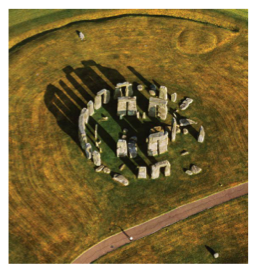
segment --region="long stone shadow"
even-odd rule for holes
[[[78,137],[78,119],[82,108],[87,106],[86,103],[90,100],[94,100],[94,97],[97,92],[104,88],[111,91],[111,98],[109,104],[103,105],[103,108],[107,111],[120,127],[122,129],[126,128],[131,132],[130,136],[137,136],[139,140],[138,142],[138,146],[144,154],[152,163],[156,162],[155,158],[147,156],[147,148],[144,135],[139,132],[138,128],[141,123],[134,117],[125,117],[122,121],[118,118],[116,110],[117,106],[117,101],[112,98],[113,97],[114,87],[117,83],[127,81],[117,70],[101,66],[90,59],[90,61],[82,61],[83,67],[77,68],[75,69],[70,66],[66,66],[63,70],[69,83],[64,80],[60,80],[58,87],[51,84],[47,86],[44,98],[45,103],[50,112],[54,115],[60,128],[70,136],[77,144],[81,149]],[[148,166],[143,158],[138,155],[133,161],[129,158],[120,158],[121,162],[125,163],[128,168],[136,175],[137,173],[137,166]],[[116,143],[117,143],[107,131],[99,125],[98,133],[102,140],[107,144],[110,149],[116,153]],[[89,124],[93,130],[97,122],[94,118],[90,117]],[[141,103],[146,103],[145,109],[147,108],[148,100],[141,94]],[[100,73],[109,80],[114,86],[107,83],[99,74]],[[71,89],[68,84],[72,86],[75,90]],[[88,130],[90,132],[92,138],[92,131]],[[135,93],[139,92],[134,89]],[[88,87],[90,91],[86,91]],[[134,124],[138,122],[135,127]]]
[[[138,155],[135,159],[125,158],[120,158],[121,162],[125,163],[128,168],[137,176],[137,166],[147,166],[146,159],[148,159],[152,165],[158,161],[154,158],[147,155],[147,149],[146,138],[148,137],[150,128],[160,125],[165,127],[165,124],[161,122],[156,118],[151,118],[151,122],[144,121],[144,127],[142,122],[135,117],[125,116],[121,121],[117,115],[117,100],[113,99],[114,88],[116,84],[127,80],[117,70],[103,66],[92,60],[82,61],[83,66],[75,69],[70,66],[66,66],[63,70],[69,83],[78,93],[71,89],[63,79],[59,81],[60,88],[50,84],[47,87],[44,98],[46,106],[55,117],[60,128],[70,136],[78,145],[81,149],[78,137],[78,119],[82,108],[87,106],[87,102],[94,99],[97,92],[104,88],[111,91],[111,98],[109,104],[103,105],[103,107],[120,127],[122,132],[123,128],[128,128],[130,136],[137,136],[138,140],[138,147],[144,155],[144,158]],[[112,137],[105,129],[99,125],[98,133],[104,143],[116,154],[116,142]],[[148,99],[141,92],[136,89],[139,82],[133,82],[134,95],[137,97],[137,105],[142,111],[147,113],[148,103]],[[150,87],[151,83],[132,67],[127,67],[146,87]],[[94,128],[97,122],[94,118],[90,117],[89,124],[92,130],[88,130],[92,137]],[[199,133],[192,127],[188,125],[189,133],[197,139]],[[177,120],[184,118],[177,112]],[[157,85],[157,81],[152,81]],[[93,145],[94,140],[91,140]]]

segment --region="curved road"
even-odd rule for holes
[[[79,256],[71,263],[76,264],[86,264],[90,263],[109,252],[130,242],[129,237],[133,237],[133,241],[141,238],[151,234],[165,227],[205,210],[217,205],[228,201],[235,198],[248,194],[248,182],[240,185],[227,189],[209,196],[193,202],[187,204],[179,207],[166,213],[127,230],[116,234],[98,243],[90,248],[84,252]]]

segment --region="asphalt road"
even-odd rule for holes
[[[240,185],[227,189],[204,198],[182,206],[175,209],[162,215],[136,226],[112,236],[100,242],[88,249],[75,259],[72,263],[75,264],[86,264],[90,263],[109,252],[130,242],[129,238],[133,236],[133,241],[154,233],[159,230],[165,227],[175,223],[188,217],[215,206],[228,201],[235,198],[248,194],[248,182]]]

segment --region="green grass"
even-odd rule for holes
[[[10,263],[69,263],[86,249],[116,232],[109,230],[117,224],[125,229],[138,224],[181,205],[247,181],[247,33],[244,26],[238,34],[215,26],[168,18],[143,17],[127,17],[105,21],[81,23],[68,26],[41,36],[10,52],[10,62],[9,118],[10,126]],[[89,134],[102,113],[109,116],[109,121],[99,123],[100,127],[99,134],[102,141],[103,155],[103,163],[110,167],[113,171],[118,172],[118,166],[126,161],[128,167],[122,172],[130,181],[129,187],[123,187],[114,182],[108,174],[95,173],[93,163],[86,159],[78,144],[77,125],[80,110],[102,88],[113,90],[116,83],[126,81],[138,83],[148,86],[154,80],[159,84],[167,86],[169,93],[177,92],[179,101],[187,95],[195,100],[186,111],[181,114],[198,122],[189,135],[178,135],[175,143],[170,143],[168,153],[154,159],[146,157],[143,143],[139,143],[139,157],[134,160],[120,160],[115,157],[115,143],[123,127],[129,127],[131,136],[136,134],[141,141],[149,130],[149,118],[143,127],[138,120],[126,118],[120,122],[114,114],[116,107],[114,103],[106,105],[94,115],[89,124]],[[187,48],[193,45],[185,34],[182,43],[178,43],[178,38],[185,29],[202,33],[206,31],[216,36],[217,42],[215,49],[198,54],[187,54]],[[166,179],[162,174],[159,180],[137,180],[135,174],[136,165],[149,164],[168,158],[172,166],[172,175]],[[182,169],[189,167],[192,162],[203,168],[203,173],[189,178]],[[197,143],[194,136],[200,125],[204,126],[207,136],[204,144]],[[146,110],[148,93],[135,91],[140,109]],[[82,43],[75,32],[79,29],[85,33],[87,40]],[[181,157],[179,152],[184,149],[190,152],[189,156]],[[205,48],[209,46],[210,41],[204,38]],[[177,105],[169,102],[169,107],[175,109]],[[171,114],[165,123],[170,124]]]
[[[96,264],[126,264],[135,263],[176,264],[183,263],[196,264],[201,264],[205,263],[210,264],[214,263],[223,264],[234,264],[239,263],[244,264],[248,263],[248,245],[247,241],[248,235],[248,196],[243,196],[193,216],[163,229],[151,235],[138,240],[111,252],[95,261]],[[214,259],[211,253],[207,250],[205,246],[211,247],[214,251],[219,253],[219,259]]]

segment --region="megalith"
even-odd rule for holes
[[[159,98],[162,99],[167,100],[167,87],[165,86],[160,86],[159,93]]]
[[[129,97],[133,96],[133,91],[132,84],[128,82],[123,82],[125,83],[118,83],[115,88],[114,97],[114,99],[117,99],[119,97]]]
[[[122,139],[119,139],[117,143],[117,157],[126,157],[127,155],[127,141]]]
[[[151,117],[158,117],[163,120],[166,120],[167,114],[167,100],[162,99],[154,97],[150,97],[149,101],[148,114]]]
[[[157,132],[149,135],[148,140],[148,156],[156,156],[164,153],[168,151],[168,132],[166,131],[164,132]]]
[[[95,95],[95,100],[94,107],[96,110],[102,107],[102,103],[105,104],[107,104],[110,100],[110,91],[105,89],[100,90],[102,91],[97,92],[96,97]],[[103,103],[102,100],[102,96],[103,98]]]
[[[101,165],[101,155],[98,151],[94,150],[92,154],[93,160],[94,165],[99,166]]]
[[[153,179],[157,179],[159,177],[160,173],[160,169],[164,167],[165,167],[165,175],[166,177],[171,175],[171,166],[169,161],[167,160],[163,161],[162,161],[155,163],[157,164],[152,165],[151,170],[151,178]]]
[[[137,109],[136,96],[132,97],[118,97],[117,112],[118,115],[125,115],[132,116],[136,115]]]
[[[205,138],[205,132],[203,126],[201,126],[199,131],[198,142],[203,143]]]

